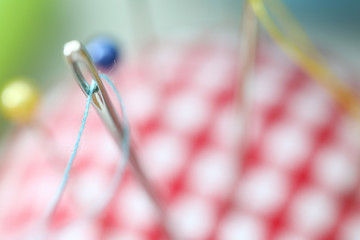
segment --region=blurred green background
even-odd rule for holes
[[[242,1],[238,0],[187,0],[177,1],[159,0],[155,1],[139,0],[71,0],[58,1],[40,0],[0,0],[0,89],[14,77],[23,76],[29,77],[40,91],[45,91],[56,80],[62,75],[67,74],[66,67],[62,54],[62,47],[65,42],[74,39],[78,39],[84,42],[97,35],[104,34],[112,36],[120,42],[126,59],[135,59],[143,44],[152,39],[161,39],[175,34],[180,31],[193,31],[220,28],[227,26],[237,29],[239,25]],[[349,62],[356,69],[360,69],[360,63],[358,42],[360,41],[360,2],[356,0],[345,0],[341,1],[331,0],[284,0],[284,2],[299,20],[317,45],[331,49],[334,54]],[[0,115],[0,133],[8,126]]]

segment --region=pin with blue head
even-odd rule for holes
[[[95,38],[85,46],[96,66],[97,67],[102,70],[109,70],[113,68],[118,61],[118,60],[120,56],[117,45],[114,41],[113,39],[106,37],[103,36]]]

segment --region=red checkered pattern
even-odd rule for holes
[[[263,240],[331,239],[360,240],[359,147],[357,139],[357,126],[345,115],[323,89],[319,87],[279,52],[264,43],[260,50],[256,73],[250,87],[248,105],[249,113],[243,137],[244,146],[239,145],[237,113],[235,99],[237,58],[236,51],[236,38],[226,35],[207,37],[193,44],[169,43],[149,48],[136,65],[125,65],[109,76],[115,81],[123,97],[131,126],[131,132],[144,170],[166,204],[172,226],[179,239],[194,240],[210,239],[233,240]],[[100,215],[94,213],[98,203],[102,200],[121,155],[96,113],[91,110],[79,151],[66,192],[54,217],[47,239],[128,240],[166,239],[155,209],[130,170],[126,171],[123,181],[115,199],[106,212]],[[67,78],[68,84],[45,99],[43,110],[39,115],[43,125],[50,129],[50,135],[44,136],[39,129],[25,128],[11,146],[1,178],[0,205],[0,239],[10,239],[41,235],[41,219],[60,182],[66,161],[70,156],[85,106],[85,98],[73,79]]]

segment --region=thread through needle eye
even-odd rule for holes
[[[126,134],[124,126],[117,114],[101,79],[90,56],[84,46],[78,41],[70,41],[64,45],[64,50],[63,52],[66,59],[72,69],[78,83],[85,95],[88,96],[90,91],[90,86],[86,80],[80,68],[80,64],[84,65],[89,72],[94,81],[97,83],[97,89],[94,89],[91,102],[107,127],[109,131],[115,140],[119,148],[122,149],[122,143]],[[168,239],[176,239],[173,232],[170,227],[164,208],[164,206],[158,197],[155,190],[146,177],[137,157],[136,152],[130,143],[129,160],[130,164],[137,178],[142,185],[157,209],[162,223],[166,232]]]

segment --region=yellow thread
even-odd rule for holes
[[[297,43],[299,47],[303,47],[310,53],[314,53],[314,51],[318,53],[317,51],[309,39],[307,35],[301,26],[295,18],[289,11],[284,4],[282,4],[281,0],[268,0],[267,8],[268,8],[270,13],[272,13],[273,17],[278,17],[277,24],[282,25],[282,30],[284,33],[292,43]]]
[[[310,56],[310,54],[306,54],[301,48],[295,44],[281,32],[267,12],[263,0],[249,0],[251,6],[256,15],[263,26],[277,44],[316,81],[327,89],[339,104],[353,117],[360,122],[360,109],[357,97],[353,91],[343,83],[318,59],[313,58],[318,58],[316,49],[296,21],[286,9],[285,6],[278,5],[278,13],[280,10],[287,19],[282,19],[283,23],[287,22],[296,31],[293,35],[297,41],[305,45],[302,47],[316,56],[314,57]],[[276,8],[274,5],[272,9]]]

